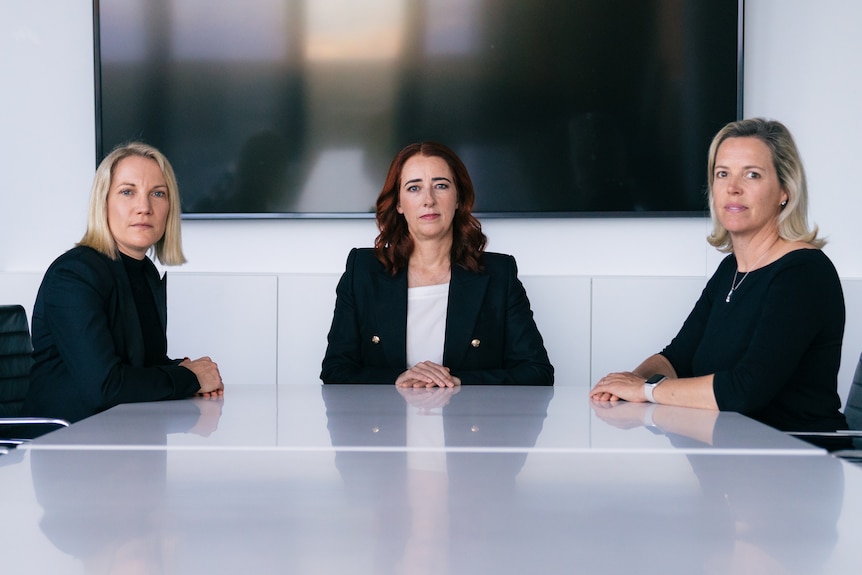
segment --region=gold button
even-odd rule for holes
[[[373,344],[379,344],[380,340],[379,336],[375,335],[373,336],[372,336],[371,340]]]
[[[480,341],[479,339],[473,339],[471,342],[471,346],[475,348],[477,348],[479,347],[481,342]]]

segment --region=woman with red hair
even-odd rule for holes
[[[476,194],[465,166],[454,152],[441,144],[427,142],[408,145],[395,156],[376,204],[376,216],[379,232],[373,248],[353,249],[347,259],[346,269],[337,287],[337,299],[321,375],[324,383],[393,383],[402,387],[453,387],[463,384],[553,385],[553,371],[512,256],[485,252],[486,238],[472,212]]]

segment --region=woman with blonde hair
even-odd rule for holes
[[[709,206],[714,227],[708,243],[730,254],[721,262],[677,336],[661,353],[651,356],[632,372],[611,373],[602,378],[591,391],[592,398],[601,401],[621,399],[740,412],[782,430],[815,431],[847,429],[836,388],[845,319],[844,299],[837,271],[820,248],[826,243],[808,223],[806,183],[802,163],[790,132],[781,122],[750,118],[728,124],[713,138],[708,157]]]
[[[87,230],[79,244],[55,260],[45,274],[34,305],[32,335],[34,349],[30,388],[23,409],[28,414],[63,418],[74,422],[121,403],[183,398],[195,395],[216,396],[223,394],[223,384],[216,364],[209,358],[172,360],[167,357],[166,329],[167,311],[165,283],[147,254],[153,252],[163,265],[184,264],[180,231],[180,199],[175,175],[169,162],[156,148],[137,142],[117,147],[98,166],[91,192]]]

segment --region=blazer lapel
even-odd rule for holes
[[[456,265],[452,267],[449,293],[444,350],[444,363],[447,367],[456,368],[460,365],[469,347],[482,305],[490,276],[486,274],[478,274],[470,272]]]
[[[376,316],[369,325],[376,325],[380,328],[377,334],[385,344],[383,348],[387,365],[406,366],[406,332],[407,310],[407,275],[406,268],[399,271],[394,277],[383,271],[372,272],[372,281],[375,285],[372,293],[380,294],[376,299],[375,312]]]

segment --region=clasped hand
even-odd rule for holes
[[[423,361],[406,370],[396,380],[395,385],[399,387],[450,387],[460,386],[460,379],[451,374],[448,367],[443,366],[430,361]]]
[[[591,399],[602,402],[623,400],[637,402],[646,402],[646,397],[644,391],[644,378],[630,372],[620,372],[609,374],[599,380],[590,392]]]
[[[216,363],[212,361],[210,357],[203,357],[195,360],[185,359],[178,364],[188,369],[194,373],[197,378],[200,388],[197,395],[203,397],[212,397],[223,396],[224,391],[224,387],[222,379]]]

